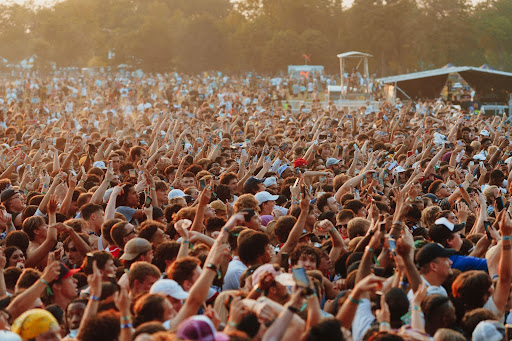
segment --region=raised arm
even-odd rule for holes
[[[498,267],[498,279],[495,290],[492,296],[493,300],[501,314],[505,313],[505,308],[509,297],[511,284],[511,262],[512,252],[511,254],[512,247],[511,243],[512,227],[512,221],[509,212],[503,209],[498,217],[499,221],[500,231],[502,236],[501,245],[501,250],[500,259]]]

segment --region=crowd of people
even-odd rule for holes
[[[192,76],[175,74],[100,74],[57,73],[51,76],[7,77],[0,79],[0,340],[50,340],[119,341],[180,340],[204,341],[225,340],[325,340],[384,341],[417,340],[458,341],[505,340],[505,323],[512,321],[510,295],[512,272],[512,207],[509,203],[512,183],[512,154],[507,117],[471,114],[439,99],[349,109],[313,101],[310,109],[293,110],[286,102],[272,99],[273,92],[291,96],[289,88],[264,76],[236,77],[214,73]]]

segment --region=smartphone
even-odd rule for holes
[[[496,198],[496,206],[498,210],[498,211],[502,211],[504,209],[504,205],[503,198],[500,196]]]
[[[454,144],[452,143],[445,143],[445,149],[452,149],[454,148]]]
[[[394,255],[396,255],[396,243],[394,238],[388,238],[389,248],[390,252]]]
[[[309,279],[304,268],[302,267],[297,267],[292,269],[292,274],[298,287],[300,288],[304,288],[309,289],[310,286]]]
[[[479,164],[480,168],[485,168],[483,161],[480,161]]]
[[[492,239],[492,237],[490,233],[489,228],[491,225],[492,224],[488,221],[484,221],[484,226],[485,232],[486,234],[488,239]]]
[[[282,252],[281,255],[281,268],[282,268],[287,272],[289,268],[289,254],[286,252]]]
[[[129,171],[129,175],[131,178],[135,178],[137,177],[136,172],[136,170],[134,169],[130,169]]]
[[[91,268],[92,270],[92,266],[94,259],[94,257],[92,253],[87,253],[86,255],[87,259],[87,263]]]
[[[152,201],[152,197],[148,194],[146,194],[145,199],[144,207],[149,208],[151,205]]]
[[[200,179],[200,189],[203,190],[206,186],[206,180],[204,179]]]

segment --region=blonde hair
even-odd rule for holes
[[[235,212],[236,213],[240,212],[243,209],[250,208],[257,212],[259,212],[259,207],[258,202],[254,195],[250,194],[244,194],[237,198],[237,199],[234,204],[234,208]]]
[[[424,228],[430,229],[433,226],[436,219],[438,213],[442,211],[442,209],[438,206],[434,205],[426,208],[422,211],[421,216],[421,222]]]

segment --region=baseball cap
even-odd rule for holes
[[[25,312],[18,317],[14,322],[12,326],[11,331],[19,335],[23,339],[34,339],[41,334],[46,332],[55,327],[58,327],[59,325],[57,321],[53,315],[49,312],[43,309],[32,309]]]
[[[423,196],[424,197],[431,199],[433,203],[437,203],[439,200],[435,194],[431,193],[428,193]]]
[[[485,136],[490,136],[490,135],[489,131],[485,130],[482,130],[480,133],[480,135]]]
[[[226,211],[227,209],[226,204],[225,204],[220,200],[216,200],[210,203],[210,207],[215,210],[217,210]]]
[[[152,249],[152,245],[148,240],[141,238],[133,238],[126,243],[124,250],[124,254],[119,258],[122,260],[126,260],[130,261],[134,259],[138,256]]]
[[[437,258],[444,257],[449,257],[455,254],[455,250],[446,248],[436,243],[431,243],[422,247],[418,252],[416,256],[416,261],[419,267],[421,267],[433,261]]]
[[[505,329],[503,325],[497,321],[493,320],[485,320],[478,323],[478,324],[473,331],[472,336],[472,341],[499,341],[505,338]]]
[[[182,190],[178,189],[174,189],[170,191],[168,195],[168,199],[178,198],[179,197],[184,198],[186,195]]]
[[[288,168],[290,167],[286,164],[283,164],[285,165],[281,165],[278,169],[277,172],[280,177],[284,171]]]
[[[101,161],[96,161],[93,163],[93,167],[95,167],[106,170],[107,168],[105,164],[105,162]]]
[[[335,158],[328,158],[326,161],[326,167],[328,167],[332,165],[338,164],[341,161]]]
[[[60,267],[60,271],[59,276],[52,282],[56,282],[67,278],[72,276],[77,273],[81,271],[81,269],[80,268],[74,269],[70,269],[63,263],[61,262],[59,263]]]
[[[9,188],[5,190],[0,194],[0,199],[2,203],[3,203],[7,201],[12,198],[15,194],[19,193],[19,191],[13,189],[13,188]]]
[[[449,221],[444,217],[443,217],[436,220],[433,226],[429,229],[429,234],[432,240],[437,243],[440,243],[447,239],[451,237],[453,233],[460,231],[464,228],[464,224],[454,224]]]
[[[265,179],[264,184],[267,187],[274,185],[278,184],[277,183],[277,181],[275,177],[269,177]]]
[[[300,167],[302,167],[307,165],[307,161],[306,160],[302,158],[299,158],[293,161],[293,163],[295,168]]]
[[[156,293],[160,293],[174,298],[179,300],[183,300],[188,297],[188,293],[175,281],[171,279],[160,279],[154,283],[150,289],[150,293],[152,294]]]
[[[194,341],[229,341],[229,337],[227,335],[220,332],[217,332],[215,327],[211,320],[205,315],[196,315],[192,316],[181,323],[178,327],[176,334],[180,339]]]
[[[255,194],[255,197],[258,202],[258,205],[260,205],[268,201],[276,201],[279,197],[279,195],[273,195],[266,191],[262,191]]]

